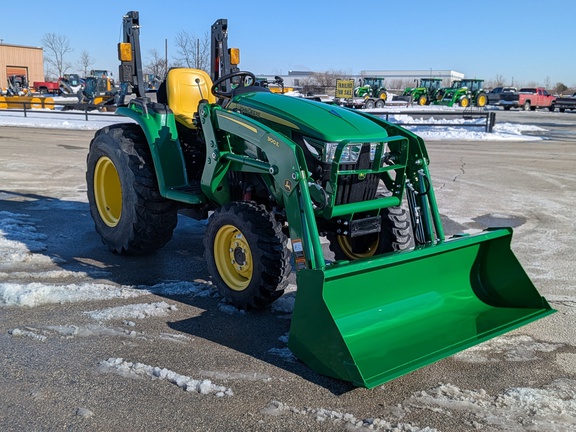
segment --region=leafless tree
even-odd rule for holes
[[[334,94],[336,86],[336,79],[351,79],[352,73],[340,70],[329,70],[329,71],[313,73],[310,76],[300,80],[304,93],[325,94]]]
[[[59,35],[52,33],[46,33],[42,40],[42,44],[47,54],[45,58],[45,62],[49,67],[47,73],[55,73],[59,76],[62,76],[72,65],[65,60],[67,54],[71,53],[73,49],[70,45],[70,41],[67,36]]]
[[[555,94],[562,94],[568,90],[568,87],[564,84],[560,82],[557,82],[553,90]]]
[[[94,64],[94,60],[86,50],[84,50],[80,55],[80,57],[78,61],[79,69],[83,72],[83,76],[87,76],[88,75],[88,71],[90,68],[90,66]]]
[[[203,38],[199,38],[194,34],[184,31],[180,31],[176,36],[176,46],[179,57],[176,60],[177,63],[186,67],[200,69],[209,72],[211,67],[210,62],[210,40],[208,32],[204,34]]]
[[[165,77],[167,73],[167,66],[165,58],[160,55],[156,49],[150,49],[149,52],[149,61],[144,67],[144,73],[151,74],[161,78]]]
[[[497,74],[494,78],[485,82],[485,88],[490,89],[494,88],[495,87],[501,87],[507,85],[505,77],[502,75]]]

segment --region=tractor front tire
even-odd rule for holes
[[[119,254],[143,255],[163,247],[171,238],[177,223],[178,204],[164,198],[159,193],[158,184],[151,156],[146,139],[139,126],[135,124],[120,124],[101,129],[92,140],[87,158],[87,192],[91,215],[95,223],[95,227],[103,242],[112,251]]]
[[[477,96],[476,101],[476,106],[481,107],[483,107],[487,105],[488,101],[487,95],[485,93],[481,93]]]
[[[418,99],[418,105],[423,106],[427,105],[428,103],[428,97],[425,95],[421,95]]]
[[[384,253],[407,249],[411,241],[409,215],[402,207],[392,207],[381,210],[381,232],[352,238],[343,235],[339,235],[332,233],[326,234],[330,244],[330,249],[334,252],[335,260],[354,260],[362,258],[367,258]]]
[[[288,277],[291,271],[290,254],[287,248],[288,237],[282,232],[282,226],[264,206],[249,202],[233,202],[217,209],[210,217],[204,241],[206,262],[214,283],[225,300],[240,309],[253,309],[265,307],[282,295],[288,282]]]

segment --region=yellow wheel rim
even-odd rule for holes
[[[482,95],[478,98],[478,106],[482,107],[486,105],[486,96]]]
[[[419,103],[421,106],[426,105],[427,101],[427,97],[426,96],[422,96],[421,98],[420,96]]]
[[[231,225],[224,225],[218,231],[214,239],[214,257],[216,266],[219,274],[228,287],[235,291],[242,291],[247,288],[251,280],[253,272],[253,263],[251,251],[247,240],[241,231]]]
[[[119,176],[116,168],[110,158],[106,157],[102,157],[97,161],[94,171],[94,195],[98,212],[103,222],[110,227],[115,227],[119,222],[122,212],[122,190]]]
[[[461,105],[463,107],[467,107],[469,104],[469,102],[467,98],[463,99],[462,98]]]
[[[355,252],[353,249],[352,244],[349,237],[343,236],[337,236],[337,240],[340,247],[346,256],[353,260],[363,258],[372,257],[375,253],[379,244],[379,236],[377,235],[372,243],[368,246],[364,252]]]

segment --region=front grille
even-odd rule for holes
[[[357,175],[344,175],[338,177],[336,200],[336,205],[359,202],[374,199],[379,185],[379,176],[375,174],[368,174],[363,178]],[[371,169],[372,165],[372,161],[370,161],[370,146],[364,145],[358,160],[355,164],[340,164],[340,170],[364,170]]]

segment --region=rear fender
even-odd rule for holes
[[[187,173],[182,150],[178,137],[174,115],[168,110],[163,112],[155,111],[138,99],[134,99],[127,107],[119,107],[115,113],[132,119],[141,127],[149,146],[155,169],[161,195],[166,197],[169,189],[185,187],[188,183]]]

